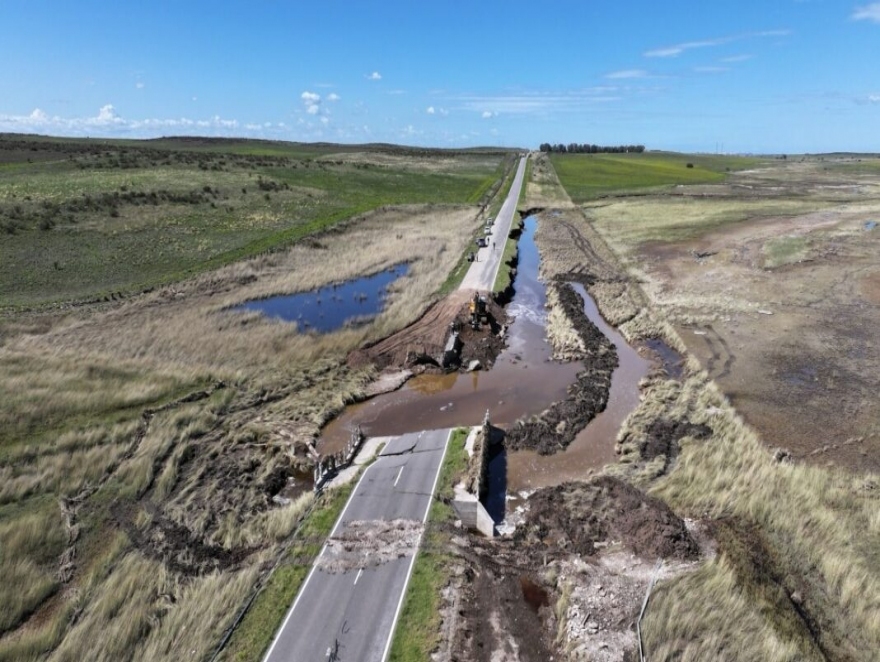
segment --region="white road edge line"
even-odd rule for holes
[[[394,487],[396,487],[401,476],[403,469],[405,465],[401,465],[399,471],[395,480],[393,484]]]
[[[354,585],[356,585],[363,572],[363,568],[362,568],[358,570],[358,572],[354,581]]]
[[[434,495],[445,458],[454,429],[450,429],[447,434],[446,441],[440,463],[437,470],[431,492],[431,497],[428,502],[422,521],[423,527],[418,539],[417,544],[410,562],[406,578],[400,598],[395,612],[391,631],[381,660],[385,662],[388,658],[399,616],[413,570],[415,560],[418,554],[424,532],[425,525],[433,500]]]
[[[263,659],[264,662],[268,661],[274,649],[277,644],[280,633],[283,632],[297,605],[305,591],[317,567],[317,563],[325,551],[330,538],[332,538],[340,524],[347,510],[361,483],[369,470],[376,464],[371,464],[366,468],[352,491],[331,532],[314,561],[310,571],[304,582],[298,592],[294,602],[288,611],[283,622],[276,632],[270,647]]]

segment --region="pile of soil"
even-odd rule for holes
[[[577,380],[569,389],[566,399],[553,404],[536,419],[525,421],[519,420],[507,433],[505,443],[509,450],[534,450],[543,455],[551,454],[566,448],[594,417],[603,411],[607,404],[613,371],[618,365],[617,353],[612,343],[589,319],[583,311],[584,302],[571,286],[566,283],[559,287],[559,296],[562,307],[583,341],[587,355],[584,361],[585,370],[577,374]]]
[[[587,483],[569,483],[537,491],[528,499],[529,507],[524,524],[516,529],[513,537],[522,543],[536,544],[583,556],[593,556],[608,543],[619,542],[635,554],[643,558],[670,558],[685,560],[696,558],[699,548],[682,520],[663,502],[647,495],[620,479],[608,476],[600,476]]]
[[[353,367],[359,367],[372,362],[379,370],[408,369],[414,372],[441,371],[440,363],[452,324],[457,323],[460,330],[459,337],[462,343],[460,368],[465,369],[472,360],[479,360],[483,368],[490,368],[504,346],[504,329],[510,320],[503,308],[489,296],[487,303],[488,323],[474,329],[469,326],[469,303],[474,291],[458,290],[431,306],[416,322],[396,333],[370,346],[353,351],[348,358],[348,364]]]
[[[668,465],[677,456],[680,440],[687,436],[701,440],[709,438],[713,432],[712,428],[703,424],[693,424],[688,421],[663,418],[658,418],[651,423],[647,430],[647,437],[639,444],[642,457],[647,460],[652,460],[662,455],[666,457]]]

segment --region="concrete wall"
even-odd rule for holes
[[[476,530],[487,537],[494,537],[494,522],[480,502],[475,497],[466,499],[462,498],[452,500],[452,505],[458,517],[464,526],[472,530]]]

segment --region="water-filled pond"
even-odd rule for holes
[[[408,265],[404,263],[378,273],[337,284],[329,285],[312,291],[288,295],[282,295],[246,302],[232,309],[238,311],[257,311],[269,316],[296,323],[301,331],[313,331],[328,333],[350,325],[364,322],[382,311],[388,286],[408,272]]]

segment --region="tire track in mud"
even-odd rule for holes
[[[596,271],[601,272],[600,280],[617,280],[617,278],[609,275],[611,271],[606,263],[595,251],[589,242],[573,224],[567,221],[559,220],[559,225],[565,228],[571,237],[573,245],[585,258],[585,264],[579,266],[572,270],[571,274],[576,274],[582,276],[589,276],[592,280],[596,275]]]
[[[710,357],[706,363],[706,369],[712,379],[720,379],[729,375],[736,357],[730,349],[729,345],[725,339],[717,333],[712,325],[708,325],[699,329],[704,333],[700,334],[708,348],[710,352]],[[716,371],[716,365],[723,360],[720,369]]]

